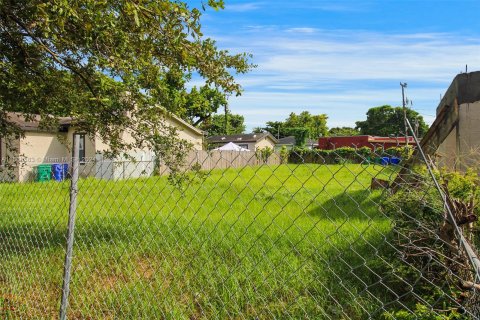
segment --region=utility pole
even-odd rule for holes
[[[407,147],[408,145],[408,136],[407,117],[406,107],[405,94],[405,88],[407,87],[407,83],[404,83],[400,82],[400,85],[402,89],[402,101],[404,117],[404,123],[405,137],[405,141]]]
[[[228,125],[229,125],[228,122],[228,105],[226,104],[224,105],[225,119],[225,126],[224,124],[225,135],[228,135],[229,134]]]

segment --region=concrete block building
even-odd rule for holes
[[[460,74],[455,77],[437,108],[437,118],[435,124],[445,131],[446,138],[443,141],[439,140],[436,154],[439,164],[457,170],[464,170],[469,167],[479,167],[480,161],[480,71],[465,73]]]

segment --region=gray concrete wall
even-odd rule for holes
[[[449,168],[463,171],[474,166],[478,171],[480,160],[480,72],[473,72],[471,73],[461,74],[457,75],[448,89],[437,109],[437,116],[445,106],[454,106],[458,105],[458,121],[456,126],[439,147],[437,151],[439,166],[444,166]]]

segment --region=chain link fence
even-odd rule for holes
[[[386,150],[375,148],[342,148],[331,151],[297,149],[259,156],[256,152],[202,153],[189,157],[183,173],[175,177],[155,159],[144,161],[113,161],[98,157],[84,163],[74,162],[67,179],[0,184],[0,314],[2,318],[36,319],[65,318],[74,319],[397,319],[479,319],[480,283],[476,249],[479,244],[477,216],[478,210],[477,173],[452,173],[438,169],[417,150],[413,156],[403,147]]]

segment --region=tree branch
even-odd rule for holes
[[[26,32],[29,37],[38,44],[48,53],[49,53],[53,60],[63,67],[71,71],[80,77],[94,97],[98,98],[97,94],[88,80],[83,74],[71,66],[61,61],[57,53],[50,49],[42,40],[35,36],[29,28],[13,15],[4,12],[4,15],[11,19],[13,21]]]

